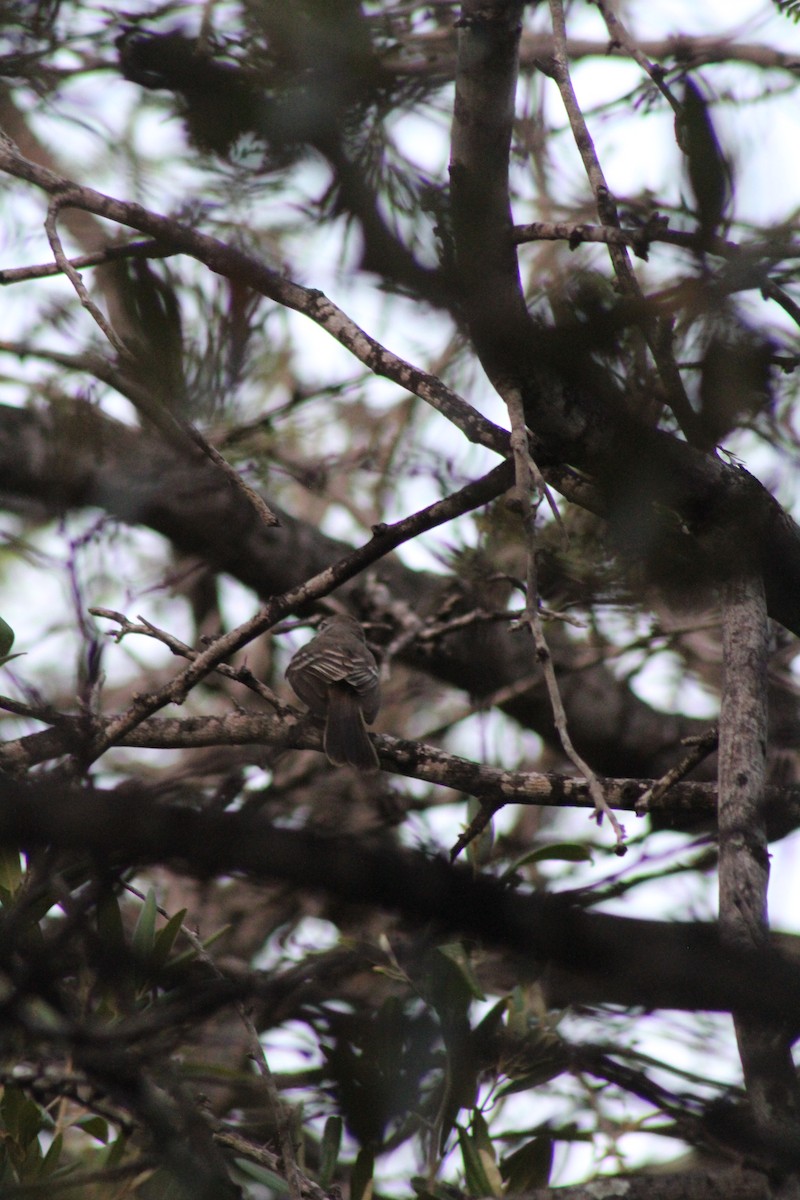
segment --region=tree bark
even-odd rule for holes
[[[768,626],[762,580],[752,575],[732,579],[723,591],[723,649],[725,676],[719,735],[719,919],[722,944],[736,951],[765,949],[769,938],[768,903],[769,860],[764,800],[767,738],[767,684]],[[734,1021],[750,1111],[757,1137],[770,1163],[788,1172],[780,1195],[797,1195],[800,1160],[800,1092],[791,1053],[790,1029],[754,1016],[734,1012]]]

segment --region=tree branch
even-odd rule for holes
[[[382,734],[372,735],[385,769],[478,798],[492,812],[510,804],[593,809],[595,804],[587,781],[562,774],[511,770],[472,761],[430,745]],[[217,746],[273,746],[276,750],[303,749],[322,751],[322,731],[286,705],[278,715],[235,712],[224,716],[148,717],[119,739],[117,744],[131,748],[192,750]],[[77,751],[88,730],[84,716],[43,713],[33,719],[54,721],[52,728],[0,744],[0,769],[19,776],[32,767]],[[678,824],[715,819],[718,792],[714,783],[677,783],[653,800],[648,810]],[[771,838],[779,838],[800,822],[800,787],[772,787],[767,790],[767,814]],[[615,808],[634,812],[650,783],[647,779],[604,779],[607,802]],[[0,696],[0,709],[18,713],[20,706]],[[100,735],[113,718],[96,718],[95,725]]]
[[[568,462],[589,473],[601,493],[619,547],[645,568],[653,582],[683,589],[693,598],[737,571],[742,560],[756,561],[764,580],[770,616],[800,634],[800,529],[753,476],[636,419],[611,375],[596,362],[595,347],[584,333],[543,329],[528,314],[519,278],[508,193],[509,118],[506,105],[516,82],[520,5],[467,0],[461,22],[451,156],[451,189],[456,258],[465,297],[464,304],[471,337],[484,369],[501,394],[519,388],[524,398],[526,422],[538,440],[537,462]]]
[[[118,714],[102,731],[98,732],[81,754],[82,764],[94,761],[145,718],[170,703],[183,703],[191,690],[223,661],[296,609],[320,599],[411,538],[484,504],[503,492],[508,485],[510,474],[507,464],[503,463],[485,476],[450,496],[391,526],[375,526],[370,542],[348,554],[282,595],[272,597],[263,608],[247,621],[217,638],[206,648],[197,654],[183,670],[154,692],[137,694],[126,712]]]
[[[553,1004],[578,1002],[737,1012],[763,1020],[788,1022],[796,1032],[800,1007],[800,965],[774,950],[731,949],[722,945],[716,926],[628,919],[584,912],[570,898],[509,890],[502,882],[411,852],[347,838],[326,837],[273,826],[259,814],[218,812],[153,801],[146,792],[65,791],[63,784],[41,779],[29,786],[5,779],[0,810],[0,843],[29,850],[45,845],[94,857],[110,868],[163,863],[202,877],[240,873],[260,880],[281,879],[303,888],[322,889],[346,901],[395,911],[415,922],[433,923],[440,931],[460,932],[523,954],[530,963],[552,964],[546,987]]]
[[[176,220],[151,212],[140,205],[117,200],[68,179],[25,158],[8,138],[0,140],[0,171],[29,182],[57,199],[61,207],[76,207],[150,235],[163,245],[197,259],[214,272],[244,285],[286,307],[303,314],[320,326],[378,376],[388,378],[432,405],[458,427],[469,440],[505,453],[508,435],[484,417],[437,379],[395,355],[362,329],[318,289],[306,288],[236,247],[205,234]]]
[[[725,677],[719,732],[719,827],[720,849],[719,874],[719,919],[722,944],[734,950],[762,950],[768,943],[767,894],[769,867],[764,799],[767,739],[767,681],[768,627],[761,579],[751,576],[734,579],[726,585],[723,598],[723,649]],[[785,1026],[771,1024],[749,1015],[733,1013],[749,1103],[760,1142],[771,1149],[770,1160],[797,1174],[800,1164],[800,1090],[792,1057],[790,1030]]]
[[[185,554],[196,555],[215,570],[225,571],[263,597],[285,592],[344,556],[351,548],[275,507],[281,526],[269,530],[260,525],[252,509],[204,461],[189,461],[151,434],[126,427],[85,404],[64,404],[49,412],[0,407],[0,503],[13,510],[56,516],[83,506],[98,507],[114,518],[155,529]],[[643,702],[602,663],[574,670],[567,646],[556,652],[560,686],[576,744],[603,775],[659,776],[676,763],[683,738],[703,733],[704,722],[658,712]],[[480,698],[510,688],[500,707],[514,719],[557,744],[546,690],[530,679],[529,665],[519,653],[520,635],[495,622],[481,636],[478,653],[469,630],[430,641],[411,641],[401,654],[404,662]],[[384,558],[374,570],[376,582],[396,601],[413,605],[415,613],[437,625],[439,610],[449,594],[450,579],[408,568],[394,558]],[[373,615],[394,625],[390,605]],[[360,585],[344,583],[340,594],[347,596]],[[479,601],[468,594],[465,600],[475,608]]]

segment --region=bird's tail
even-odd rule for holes
[[[373,772],[379,769],[378,757],[368,735],[358,693],[348,684],[343,682],[330,685],[328,697],[328,710],[324,738],[324,746],[327,757],[335,765],[350,765],[364,772]]]

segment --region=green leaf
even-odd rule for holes
[[[464,1167],[466,1189],[470,1195],[478,1197],[499,1196],[502,1192],[502,1181],[495,1162],[479,1145],[479,1141],[462,1126],[458,1125],[458,1136]]]
[[[455,942],[438,946],[438,952],[454,964],[473,998],[483,1002],[486,998],[473,971],[472,966],[462,942]]]
[[[157,913],[157,906],[155,892],[151,886],[147,893],[136,923],[132,938],[132,948],[140,962],[149,964],[153,952],[155,941],[155,925]]]
[[[341,1143],[343,1123],[340,1116],[331,1116],[326,1121],[321,1143],[320,1154],[319,1181],[321,1187],[327,1191],[334,1176],[338,1162]]]
[[[156,935],[152,953],[150,957],[150,961],[153,971],[158,970],[166,963],[175,940],[183,924],[187,911],[186,907],[173,915]]]
[[[97,905],[97,918],[98,932],[103,943],[107,950],[116,951],[125,946],[125,933],[118,898],[113,892],[106,891],[102,896]]]
[[[362,1147],[352,1168],[350,1184],[350,1200],[372,1200],[374,1168],[374,1153],[369,1149]]]
[[[14,896],[24,875],[20,853],[8,847],[0,847],[0,902],[5,903]]]
[[[45,1124],[43,1113],[39,1106],[18,1088],[12,1085],[6,1085],[0,1103],[0,1112],[8,1132],[21,1147],[26,1147],[38,1136]]]
[[[194,946],[190,946],[170,962],[170,969],[174,970],[194,960],[198,956],[198,951]],[[201,944],[203,950],[207,950],[230,930],[232,924],[228,923],[203,940]]]
[[[63,1148],[63,1135],[59,1133],[53,1139],[40,1165],[39,1176],[44,1177],[50,1175],[59,1168],[59,1162]],[[68,1169],[74,1169],[71,1164]],[[66,1170],[62,1167],[62,1174]]]
[[[108,1144],[108,1137],[109,1129],[107,1121],[101,1117],[93,1115],[81,1119],[76,1122],[76,1127],[88,1134],[96,1140],[104,1144]]]
[[[128,1143],[128,1133],[120,1132],[116,1138],[108,1147],[103,1156],[103,1165],[110,1167],[119,1164],[124,1156]]]
[[[508,1007],[508,997],[503,997],[496,1002],[475,1027],[474,1033],[478,1041],[483,1044],[487,1044],[497,1033],[501,1026]]]
[[[285,1180],[275,1172],[266,1167],[247,1159],[238,1157],[234,1160],[238,1169],[243,1174],[268,1188],[270,1192],[279,1195],[286,1195],[288,1191],[288,1186]]]
[[[561,842],[538,847],[528,852],[515,861],[504,873],[503,878],[509,876],[523,866],[532,863],[547,861],[592,862],[593,858],[591,849],[582,844]]]
[[[509,1082],[497,1091],[496,1097],[498,1101],[506,1096],[536,1088],[564,1073],[568,1066],[568,1060],[563,1044],[559,1038],[548,1035],[537,1036],[533,1032],[526,1048],[524,1062],[518,1066]]]
[[[7,656],[15,640],[15,634],[13,629],[4,619],[0,617],[0,658]]]
[[[487,1123],[482,1113],[476,1109],[473,1114],[472,1123],[472,1133],[480,1152],[487,1155],[492,1164],[496,1163],[496,1156],[494,1146],[489,1131]]]
[[[553,1162],[553,1139],[549,1136],[538,1136],[501,1161],[501,1172],[506,1184],[506,1195],[513,1195],[548,1186]]]

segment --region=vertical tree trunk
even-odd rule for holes
[[[767,737],[767,685],[768,623],[762,579],[755,575],[740,575],[725,583],[723,590],[723,650],[725,675],[720,724],[719,765],[719,919],[722,941],[735,950],[762,949],[767,945],[769,858],[763,808]],[[751,1012],[733,1015],[749,1106],[753,1141],[787,1172],[777,1194],[788,1197],[800,1196],[800,1134],[798,1085],[786,1031]]]

